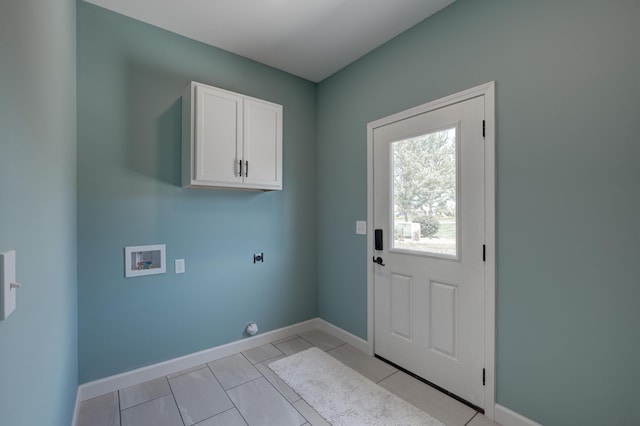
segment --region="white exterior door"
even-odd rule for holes
[[[382,238],[373,251],[372,267],[373,271],[374,353],[482,408],[486,407],[483,380],[485,362],[485,151],[483,124],[485,117],[485,96],[476,97],[439,106],[433,109],[370,127],[370,137],[373,141],[373,227]]]

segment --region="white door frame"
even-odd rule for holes
[[[484,183],[485,203],[485,243],[486,247],[485,270],[485,316],[484,333],[485,385],[485,416],[493,420],[495,416],[495,329],[496,265],[495,208],[495,81],[481,85],[371,122],[367,126],[367,290],[367,306],[368,326],[367,345],[370,356],[374,354],[374,265],[371,260],[374,254],[374,238],[373,219],[374,215],[373,194],[373,137],[374,129],[398,121],[452,104],[480,96],[485,96],[485,179]]]

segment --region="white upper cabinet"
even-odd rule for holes
[[[244,183],[253,188],[282,190],[282,106],[252,98],[244,97],[243,118],[243,157],[245,162],[243,167]]]
[[[282,190],[282,106],[199,83],[192,82],[183,95],[182,185],[186,187],[264,190]]]

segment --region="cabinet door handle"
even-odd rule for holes
[[[242,177],[242,160],[239,160],[239,176]]]
[[[248,177],[248,160],[246,160],[245,163],[245,177]]]

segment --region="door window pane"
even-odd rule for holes
[[[393,197],[393,248],[449,257],[457,257],[457,160],[456,125],[443,130],[392,143]]]

